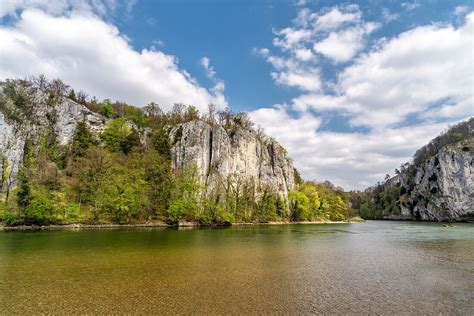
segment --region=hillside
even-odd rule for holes
[[[348,194],[325,184],[303,183],[284,148],[276,141],[254,127],[246,113],[232,113],[229,108],[219,112],[210,104],[208,113],[202,114],[194,107],[176,103],[170,112],[165,112],[154,102],[141,109],[122,102],[98,101],[83,92],[76,92],[59,80],[48,81],[43,76],[26,80],[7,80],[0,83],[0,168],[1,174],[0,211],[5,224],[130,223],[140,223],[154,221],[170,223],[191,222],[206,224],[226,224],[234,222],[298,221],[307,220],[342,220],[349,217]]]
[[[396,175],[373,187],[361,192],[352,192],[351,197],[352,206],[358,209],[361,216],[365,218],[406,220],[445,221],[471,221],[474,217],[474,117],[466,121],[453,126],[416,152],[413,161],[405,164],[395,171]]]

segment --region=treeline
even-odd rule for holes
[[[364,219],[380,219],[392,215],[401,215],[401,207],[413,208],[417,205],[422,204],[427,205],[430,201],[433,194],[436,194],[436,189],[426,192],[418,192],[414,198],[409,198],[416,185],[416,173],[420,165],[427,160],[435,156],[445,146],[461,143],[465,145],[459,150],[472,151],[474,147],[474,117],[449,127],[426,145],[417,150],[413,157],[413,163],[405,163],[395,170],[395,178],[387,174],[384,181],[378,183],[374,186],[363,191],[350,191],[350,200],[352,208]]]
[[[432,140],[426,145],[417,150],[414,156],[413,161],[414,165],[418,166],[427,159],[434,156],[443,147],[447,145],[459,142],[474,137],[474,116],[468,120],[461,122],[452,126],[448,127],[448,129]]]
[[[165,112],[154,102],[143,108],[138,108],[125,103],[106,100],[99,102],[82,92],[77,93],[59,80],[47,81],[43,76],[29,80],[10,80],[0,83],[3,89],[0,98],[0,109],[7,119],[16,122],[16,117],[23,117],[20,128],[25,121],[37,119],[37,109],[46,107],[48,113],[55,113],[54,108],[66,98],[81,103],[94,112],[101,114],[107,123],[106,128],[99,134],[91,132],[85,119],[77,123],[75,134],[69,144],[60,147],[54,127],[57,116],[47,115],[48,123],[38,135],[26,129],[20,132],[29,135],[25,144],[21,168],[14,174],[4,155],[0,154],[3,165],[0,185],[1,191],[0,211],[3,222],[9,225],[26,224],[109,223],[129,223],[151,221],[174,223],[185,221],[207,224],[229,224],[235,222],[299,221],[316,220],[343,220],[352,216],[349,206],[349,195],[328,183],[303,182],[297,173],[298,188],[285,196],[277,193],[273,188],[258,182],[254,179],[230,176],[208,185],[203,184],[196,166],[191,164],[180,170],[172,170],[170,141],[168,133],[171,127],[193,120],[205,120],[211,124],[219,124],[232,134],[237,128],[253,129],[253,124],[246,113],[233,114],[229,108],[219,111],[211,104],[206,114],[202,114],[194,107],[176,103],[170,112]]]

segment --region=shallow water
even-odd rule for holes
[[[474,224],[457,224],[452,228],[446,228],[437,223],[420,223],[371,221],[364,223],[324,225],[296,225],[237,227],[221,229],[145,229],[16,232],[0,232],[0,314],[21,313],[119,313],[390,313],[429,313],[474,314]]]

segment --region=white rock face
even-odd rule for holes
[[[211,126],[207,123],[202,121],[192,121],[173,128],[170,132],[170,139],[172,146],[173,169],[180,169],[191,162],[195,162],[202,178],[202,181],[212,187],[227,179],[235,180],[240,179],[254,179],[258,184],[271,186],[276,192],[285,195],[295,187],[294,178],[294,168],[289,158],[286,157],[285,151],[276,141],[263,142],[254,131],[238,128],[230,134],[220,125]]]
[[[170,138],[172,143],[173,163],[173,168],[177,169],[181,168],[191,161],[195,161],[202,176],[202,181],[212,187],[218,186],[221,181],[230,177],[235,180],[254,179],[258,184],[271,186],[276,192],[286,195],[288,191],[294,188],[294,170],[291,161],[287,158],[284,150],[278,143],[271,141],[266,144],[257,136],[256,132],[238,128],[233,135],[229,135],[223,127],[216,125],[212,127],[207,123],[198,120],[183,124],[174,128],[170,132]],[[61,145],[65,145],[71,141],[74,135],[77,122],[84,119],[91,130],[100,133],[107,124],[101,116],[90,111],[85,107],[68,99],[64,99],[54,107],[46,106],[39,95],[36,103],[41,105],[34,108],[34,112],[28,120],[16,121],[9,119],[0,111],[0,155],[9,161],[10,169],[13,173],[17,172],[21,164],[25,141],[29,139],[35,142],[49,129],[55,132]]]
[[[56,134],[61,145],[67,144],[73,137],[77,123],[85,118],[86,123],[92,131],[99,132],[103,130],[105,126],[105,122],[101,116],[94,113],[83,106],[71,100],[65,98],[54,107],[48,106],[41,102],[38,102],[39,106],[35,107],[29,118],[23,118],[19,121],[9,120],[0,110],[0,156],[4,157],[9,161],[10,171],[17,173],[21,163],[25,142],[28,139],[36,143],[44,132],[50,127]],[[37,98],[42,98],[40,94]]]
[[[437,221],[456,220],[460,220],[474,218],[474,150],[471,140],[471,145],[465,142],[445,147],[434,156],[426,161],[416,170],[414,190],[405,196],[406,202],[401,204],[401,215],[397,217],[393,215],[389,219],[412,219]],[[403,174],[397,178],[397,182],[403,187],[408,187],[409,175]]]
[[[10,168],[10,170],[16,173],[19,167],[23,151],[25,139],[15,131],[14,127],[6,122],[4,115],[0,112],[0,155],[8,160]],[[0,172],[3,172],[2,167],[0,164]]]
[[[97,133],[102,132],[105,127],[105,121],[101,116],[89,110],[84,106],[69,99],[64,99],[62,103],[57,108],[57,121],[54,127],[59,139],[61,145],[65,145],[71,140],[74,135],[77,123],[84,118],[90,130]]]

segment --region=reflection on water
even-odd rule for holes
[[[302,313],[445,313],[470,314],[474,309],[474,225],[458,224],[453,228],[444,228],[439,223],[374,222],[328,225],[301,225],[240,227],[221,229],[182,230],[168,229],[55,231],[0,233],[0,314],[54,312],[69,313],[103,312],[119,313]]]

